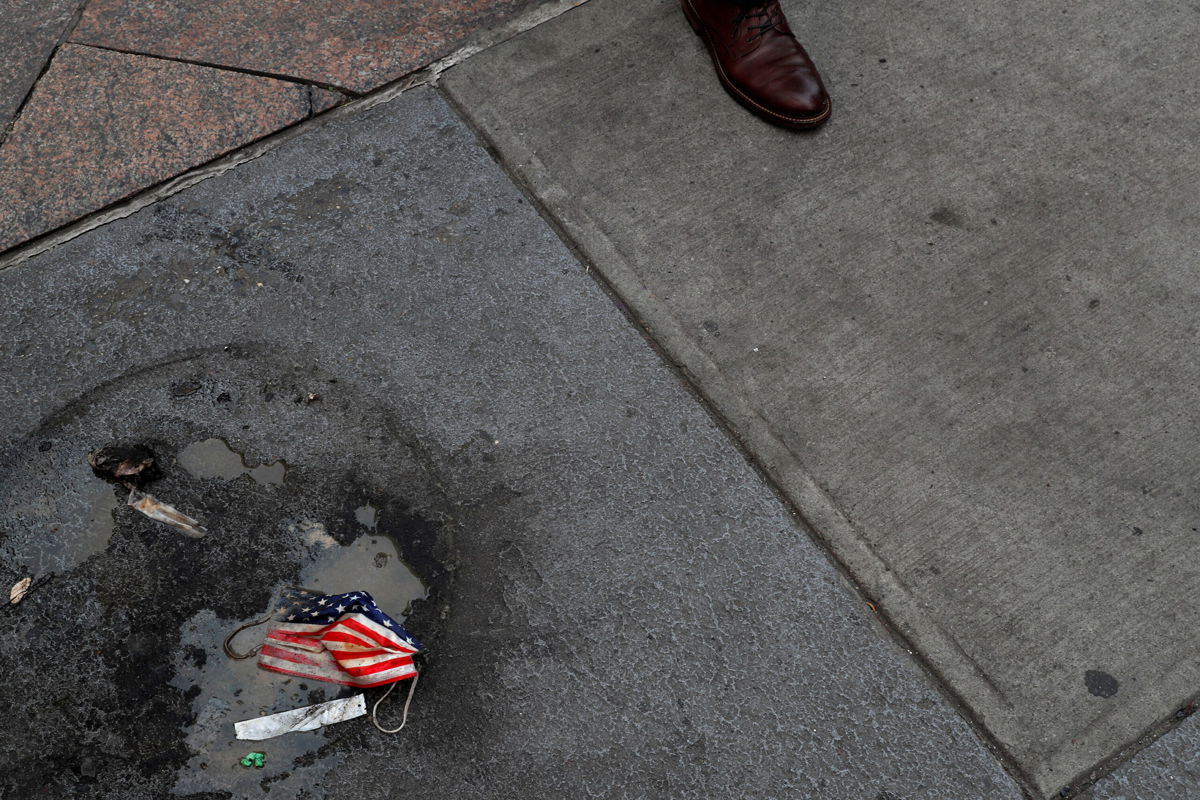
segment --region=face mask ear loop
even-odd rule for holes
[[[393,729],[387,729],[380,725],[377,715],[377,710],[379,706],[390,694],[395,687],[396,682],[393,682],[385,693],[376,701],[372,708],[371,717],[373,724],[382,732],[386,734],[393,734],[399,732],[405,725],[419,676],[419,672],[411,679],[409,692],[403,708],[402,720],[400,725]]]
[[[235,630],[224,639],[223,650],[227,657],[237,660],[243,660],[252,657],[258,653],[261,645],[256,645],[245,653],[239,653],[234,650],[232,646],[233,639],[241,632],[249,628],[269,622],[273,617],[270,615],[263,619],[245,624]]]

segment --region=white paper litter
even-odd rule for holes
[[[127,504],[150,518],[163,523],[180,531],[186,535],[193,538],[202,537],[208,532],[197,520],[179,511],[174,507],[136,489],[131,489]]]
[[[236,738],[242,740],[260,740],[272,738],[289,732],[310,730],[363,716],[367,713],[363,694],[358,694],[352,697],[336,700],[235,723]]]

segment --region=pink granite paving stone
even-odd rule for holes
[[[13,246],[311,115],[314,104],[313,91],[300,84],[187,64],[66,44],[60,49],[0,148],[0,251]],[[323,93],[318,102],[331,101]]]
[[[341,104],[347,100],[347,97],[339,92],[327,90],[317,87],[310,87],[310,97],[313,114],[320,114]]]
[[[0,0],[0,67],[0,140],[5,129],[49,59],[55,46],[68,27],[83,0]]]
[[[358,93],[366,92],[415,70],[447,54],[473,32],[497,24],[517,11],[536,4],[537,0],[259,0],[252,2],[241,0],[91,0],[72,36],[71,41],[288,77]]]

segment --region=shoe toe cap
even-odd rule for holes
[[[818,118],[827,114],[830,106],[830,100],[823,87],[819,85],[806,84],[795,88],[777,93],[774,97],[773,110],[788,116],[803,119]]]
[[[830,112],[831,102],[815,67],[803,53],[786,53],[782,58],[743,64],[735,81],[744,96],[762,110],[799,124],[824,120]]]

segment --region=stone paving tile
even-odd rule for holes
[[[511,14],[534,4],[536,0],[315,0],[304,3],[282,0],[247,3],[237,0],[165,0],[151,4],[129,0],[94,0],[87,8],[71,41],[291,77],[363,93],[412,71],[450,52],[472,32],[495,24]]]
[[[310,100],[313,114],[318,114],[335,107],[341,104],[347,100],[346,96],[338,92],[324,89],[317,87],[310,87]]]
[[[4,23],[0,28],[0,137],[40,73],[58,41],[81,4],[81,0],[0,0],[0,18]]]
[[[311,101],[308,86],[200,66],[73,45],[62,46],[0,149],[0,245],[1,251],[311,115],[317,103],[328,104],[333,98],[324,95]]]

